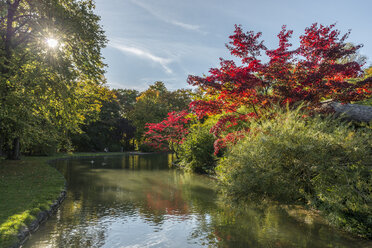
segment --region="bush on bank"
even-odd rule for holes
[[[216,165],[216,158],[214,155],[214,145],[215,137],[209,132],[211,125],[207,123],[202,124],[197,124],[191,127],[189,133],[186,138],[180,146],[180,149],[178,153],[180,158],[179,165],[189,170],[199,173],[209,173],[213,172]]]
[[[216,171],[224,192],[231,197],[238,200],[249,200],[266,198],[286,203],[304,203],[321,210],[330,222],[347,230],[369,238],[372,238],[372,178],[371,174],[372,148],[372,130],[367,128],[356,129],[336,119],[316,117],[312,118],[307,118],[297,111],[278,114],[274,119],[264,120],[259,124],[252,124],[250,133],[227,153],[225,158],[220,161]]]

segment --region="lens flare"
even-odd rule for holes
[[[57,40],[52,38],[50,38],[46,39],[46,41],[47,45],[51,48],[53,48],[57,47],[58,43],[58,42]]]

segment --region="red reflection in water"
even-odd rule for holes
[[[147,206],[148,208],[156,211],[162,213],[170,215],[181,215],[188,214],[189,212],[189,208],[187,203],[183,200],[181,191],[177,190],[168,190],[166,191],[161,193],[152,191],[153,192],[149,192],[146,194]]]

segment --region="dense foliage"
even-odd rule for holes
[[[136,133],[136,141],[141,144],[143,136],[146,131],[146,123],[156,123],[160,122],[167,117],[169,112],[177,111],[177,112],[188,109],[188,106],[191,101],[190,96],[190,91],[182,89],[171,91],[166,88],[163,82],[158,81],[151,85],[150,85],[148,89],[140,93],[136,100],[136,102],[133,109],[130,113],[130,117],[129,119],[133,121],[133,123],[137,130]]]
[[[125,151],[138,149],[142,151],[161,151],[170,149],[175,152],[181,138],[185,135],[186,128],[181,128],[185,123],[177,123],[180,121],[187,120],[185,110],[188,106],[191,100],[190,91],[181,89],[173,91],[167,89],[163,82],[158,81],[151,85],[145,91],[141,92],[129,89],[115,89],[111,91],[112,97],[102,102],[101,112],[99,113],[98,118],[87,118],[87,124],[82,126],[82,132],[72,135],[72,144],[76,151],[104,151],[106,147],[108,151]],[[162,123],[157,124],[165,118],[166,120]],[[181,120],[177,115],[182,114]]]
[[[72,141],[75,151],[85,152],[98,151],[102,151],[106,150],[116,152],[123,150],[134,150],[133,141],[136,130],[131,121],[123,117],[121,112],[122,108],[122,105],[119,98],[113,98],[103,102],[100,113],[97,120],[92,120],[87,124],[82,126],[82,132],[78,134],[72,135]],[[115,90],[114,93],[118,94]]]
[[[183,111],[179,112],[172,112],[168,113],[168,117],[159,123],[147,123],[145,127],[149,130],[145,134],[145,144],[153,148],[153,150],[160,151],[169,151],[175,152],[176,156],[178,156],[179,145],[182,143],[189,131],[188,131],[187,127],[190,121],[187,111]]]
[[[234,61],[221,59],[220,68],[210,68],[210,75],[204,77],[196,76],[189,76],[188,83],[199,87],[205,91],[204,99],[193,101],[190,106],[193,111],[201,118],[207,115],[222,115],[214,128],[218,137],[230,132],[229,128],[236,126],[239,121],[247,121],[253,117],[258,119],[274,104],[283,106],[287,104],[291,106],[303,101],[307,103],[308,108],[313,109],[319,106],[322,100],[331,99],[343,102],[357,101],[371,97],[372,76],[362,80],[363,71],[360,63],[347,59],[356,54],[361,45],[356,46],[345,42],[350,33],[341,36],[335,25],[326,26],[314,24],[305,30],[305,34],[300,37],[298,48],[290,50],[291,44],[289,40],[293,32],[284,26],[278,35],[279,45],[278,49],[268,50],[260,39],[262,33],[255,33],[251,31],[244,33],[241,27],[236,25],[234,35],[229,36],[231,40],[227,47],[232,55],[238,57],[241,65],[237,65]],[[261,58],[262,53],[267,54],[268,60],[265,64]],[[242,106],[246,107],[250,111],[240,112]],[[352,78],[360,78],[352,83],[347,81]]]
[[[107,98],[108,92],[103,86],[104,65],[101,56],[101,49],[105,46],[106,40],[103,31],[98,22],[100,18],[93,13],[94,5],[92,1],[62,0],[16,0],[10,1],[0,0],[0,7],[0,77],[0,153],[4,148],[9,158],[18,159],[20,147],[25,151],[30,152],[44,150],[68,149],[68,134],[78,132],[82,123],[83,125],[87,117],[94,118],[100,110],[102,100]],[[47,147],[41,147],[48,138]],[[47,44],[52,41],[54,46]]]
[[[179,158],[180,156],[179,164],[180,166],[197,173],[213,173],[215,168],[217,159],[214,153],[214,145],[215,139],[214,135],[209,132],[211,126],[208,122],[203,124],[196,124],[191,127],[188,134],[185,138],[180,146],[179,151]]]
[[[372,157],[372,130],[362,129],[357,130],[344,123],[330,118],[311,117],[305,117],[299,112],[290,111],[286,113],[277,113],[275,118],[252,124],[250,131],[237,145],[233,146],[224,159],[220,161],[218,168],[218,176],[226,193],[234,198],[247,200],[267,198],[273,200],[290,203],[305,203],[324,211],[329,220],[337,225],[360,234],[371,237],[372,229],[371,209],[372,183],[371,165]]]

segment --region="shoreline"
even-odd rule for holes
[[[5,248],[18,248],[25,244],[31,235],[37,231],[39,227],[55,214],[63,202],[67,195],[67,188],[68,186],[65,178],[52,164],[54,161],[88,157],[105,156],[118,156],[126,154],[137,155],[147,154],[148,153],[126,152],[107,152],[103,153],[84,153],[62,154],[51,156],[24,157],[18,161],[7,161],[5,160],[1,161],[0,166],[6,167],[7,166],[16,166],[20,164],[24,166],[35,166],[44,167],[46,166],[52,168],[54,173],[63,178],[63,185],[59,185],[64,188],[60,192],[57,197],[48,208],[44,210],[40,208],[36,214],[29,214],[28,218],[36,218],[28,223],[23,223],[23,220],[19,220],[18,222],[14,223],[7,228],[3,228],[0,233],[0,244],[5,245]],[[9,232],[15,226],[19,226],[17,233],[13,234]],[[32,211],[35,209],[26,209],[21,213],[17,213],[17,215]],[[15,215],[10,215],[7,220],[11,219]],[[4,223],[0,223],[0,227],[7,222],[6,220]],[[25,175],[29,177],[33,175]],[[38,203],[35,205],[42,204],[43,203]],[[15,165],[12,163],[18,163]]]

